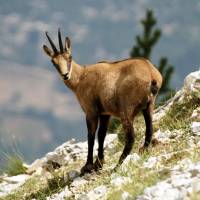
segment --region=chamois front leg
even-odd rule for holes
[[[93,150],[95,137],[95,133],[98,125],[98,117],[96,116],[86,116],[86,120],[88,132],[88,154],[86,164],[82,167],[81,171],[81,175],[82,175],[87,172],[90,173],[93,168]]]
[[[124,118],[125,117],[121,118],[122,123],[125,134],[125,146],[122,154],[121,155],[117,165],[116,166],[114,170],[115,170],[122,164],[124,160],[130,153],[131,152],[135,137],[133,125],[133,120],[130,119],[126,117]]]
[[[108,127],[110,116],[108,115],[101,115],[100,118],[100,123],[98,133],[98,146],[99,144],[98,151],[98,155],[94,164],[94,168],[97,172],[97,170],[102,168],[104,163],[104,142],[106,134],[107,129]]]

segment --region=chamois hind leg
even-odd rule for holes
[[[145,139],[143,146],[140,148],[139,152],[141,153],[146,149],[147,149],[150,143],[151,143],[153,132],[152,117],[153,105],[151,101],[149,104],[148,102],[147,108],[142,111],[143,113],[144,118],[146,126]]]
[[[82,167],[81,171],[81,175],[82,175],[87,172],[91,172],[91,171],[93,168],[93,150],[95,137],[95,133],[98,125],[98,117],[96,116],[86,116],[86,120],[88,132],[88,153],[87,160],[85,166]]]
[[[98,133],[98,155],[96,160],[94,164],[94,168],[97,172],[97,170],[102,168],[104,163],[104,142],[106,134],[107,129],[108,127],[110,116],[108,115],[100,115],[100,121]]]
[[[135,138],[134,130],[133,125],[133,120],[128,118],[129,117],[124,117],[122,118],[121,119],[122,123],[125,134],[125,145],[123,151],[123,153],[121,155],[117,165],[116,165],[115,169],[116,169],[122,164],[124,160],[130,153],[132,149],[132,148]]]

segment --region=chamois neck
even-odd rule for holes
[[[82,75],[84,68],[80,65],[76,63],[76,62],[72,60],[71,66],[72,70],[71,72],[71,76],[69,80],[64,81],[65,85],[67,85],[71,90],[76,91],[76,89],[79,83],[81,75]]]

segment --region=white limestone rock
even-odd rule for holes
[[[27,164],[27,168],[26,173],[28,174],[32,174],[38,170],[39,169],[43,167],[43,166],[47,161],[47,159],[46,158],[42,158],[40,159],[36,159],[32,164],[28,165]]]
[[[161,157],[155,157],[153,156],[151,157],[145,162],[143,164],[144,167],[150,169],[155,168],[155,169],[159,167],[161,164],[160,165]]]
[[[19,175],[10,177],[6,177],[4,178],[2,183],[0,183],[0,197],[4,196],[10,193],[14,190],[18,188],[19,187],[24,184],[27,179],[31,177],[30,176],[26,174],[23,174]]]
[[[191,127],[191,129],[194,135],[200,136],[200,122],[192,122]]]
[[[200,107],[198,107],[198,108],[194,110],[191,116],[191,120],[198,122],[200,122]]]
[[[156,185],[145,189],[144,194],[136,198],[138,200],[148,200],[152,199],[161,200],[178,200],[183,199],[183,195],[180,190],[176,189],[178,188],[173,188],[172,185],[164,181],[156,184]]]
[[[184,90],[187,95],[188,93],[191,94],[196,95],[196,97],[200,98],[200,92],[199,94],[200,90],[200,70],[193,72],[186,76],[185,80],[184,81]]]
[[[193,181],[192,186],[192,191],[196,193],[199,193],[200,191],[200,179],[197,179]]]
[[[123,192],[120,198],[120,200],[129,200],[133,199],[131,195],[127,192],[125,192],[127,191]]]
[[[54,194],[49,197],[46,198],[46,200],[65,200],[71,197],[72,195],[72,193],[69,189],[67,185],[63,190],[59,193]]]
[[[118,140],[118,138],[117,134],[108,134],[105,139],[104,146],[105,150],[109,150],[113,148],[114,148],[114,147],[116,144]]]
[[[192,159],[186,158],[184,159],[180,161],[179,160],[177,167],[178,165],[180,170],[185,170],[190,169],[193,165],[192,161],[190,160]]]
[[[118,187],[119,187],[127,183],[131,183],[132,179],[131,181],[131,178],[127,177],[119,176],[117,177],[113,179],[112,179],[110,183],[111,183],[111,185]]]
[[[90,191],[86,194],[80,195],[78,199],[79,200],[93,200],[102,199],[106,194],[108,190],[106,186],[105,185],[101,185],[97,187]]]
[[[189,148],[193,148],[197,145],[194,143],[194,140],[190,138],[190,139],[187,140],[186,143]]]
[[[76,188],[83,185],[87,183],[88,181],[81,177],[77,177],[77,179],[76,177],[70,186],[71,187],[75,187]]]
[[[133,154],[127,156],[126,158],[121,165],[120,168],[124,173],[130,172],[130,166],[134,164],[138,163],[138,161],[142,159],[140,157],[137,153],[133,153]]]
[[[174,102],[178,102],[182,101],[184,92],[183,90],[180,90],[176,92],[175,96],[168,100],[164,105],[159,107],[154,111],[153,118],[153,122],[157,122],[161,120],[166,114],[169,109],[170,109]]]
[[[67,164],[65,158],[64,160],[65,156],[66,155],[58,153],[54,151],[55,152],[50,152],[46,154],[47,162],[54,162],[60,164],[58,165],[62,165]]]
[[[173,179],[173,176],[171,182],[173,187],[177,187],[175,188],[180,187],[182,187],[183,186],[187,188],[188,187],[189,187],[192,181],[192,179],[188,178],[186,178],[182,177],[182,178],[178,176],[174,177]]]
[[[80,173],[75,170],[71,170],[68,174],[68,177],[70,181],[72,181],[76,178],[79,177],[80,174],[78,174]]]
[[[155,138],[161,143],[169,143],[170,142],[170,138],[169,140],[171,133],[171,132],[167,130],[168,131],[163,132],[159,129],[156,133],[155,131],[154,138]]]
[[[188,199],[189,195],[190,195],[194,192],[199,193],[200,191],[200,162],[194,163],[193,164],[191,160],[187,158],[183,160],[178,162],[177,165],[172,168],[170,177],[164,181],[160,182],[153,186],[146,188],[143,195],[137,197],[137,200],[148,200],[152,199],[161,200],[175,200]]]

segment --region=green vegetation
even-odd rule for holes
[[[49,178],[47,178],[39,176],[35,176],[27,180],[18,190],[13,193],[10,194],[3,198],[5,200],[24,200],[22,199],[30,200],[36,198],[34,199],[41,200],[45,200],[47,196],[49,196],[53,194],[62,190],[63,187],[67,185],[67,183],[63,177],[59,174],[53,173],[51,177]]]
[[[183,100],[179,102],[174,102],[174,103],[166,114],[159,122],[156,126],[158,129],[158,127],[162,130],[168,130],[181,129],[188,133],[190,130],[190,125],[191,121],[190,117],[195,109],[200,106],[200,100],[196,96],[188,95],[190,96],[185,96]]]
[[[200,198],[200,194],[196,192],[193,192],[191,196],[190,194],[190,200],[199,200]]]
[[[21,156],[16,154],[4,154],[4,164],[5,165],[1,166],[1,173],[5,173],[9,175],[7,176],[14,176],[20,174],[24,174],[26,170],[26,169],[23,165],[23,160]]]
[[[116,131],[120,125],[121,123],[119,119],[112,117],[111,122],[112,123],[109,123],[108,131],[112,133]]]
[[[80,163],[83,164],[83,161],[81,161],[77,160],[77,161],[69,165],[56,170],[50,173],[51,172],[45,172],[40,175],[35,175],[27,180],[26,182],[15,191],[2,199],[0,197],[0,200],[30,200],[34,199],[41,200],[46,200],[46,197],[50,196],[53,194],[60,192],[63,188],[71,183],[71,181],[67,175],[68,172],[75,169],[79,170],[80,166]]]
[[[135,167],[133,165],[130,169],[130,172],[132,169],[133,173],[131,177],[129,176],[132,180],[132,182],[130,183],[125,184],[120,188],[113,187],[113,191],[112,189],[109,195],[108,193],[108,200],[112,200],[113,198],[113,194],[115,195],[115,199],[118,200],[122,199],[121,198],[122,193],[126,191],[127,192],[132,195],[132,199],[135,199],[138,195],[142,194],[145,188],[154,184],[159,181],[164,179],[166,176],[163,177],[162,174],[148,170],[139,167]]]

